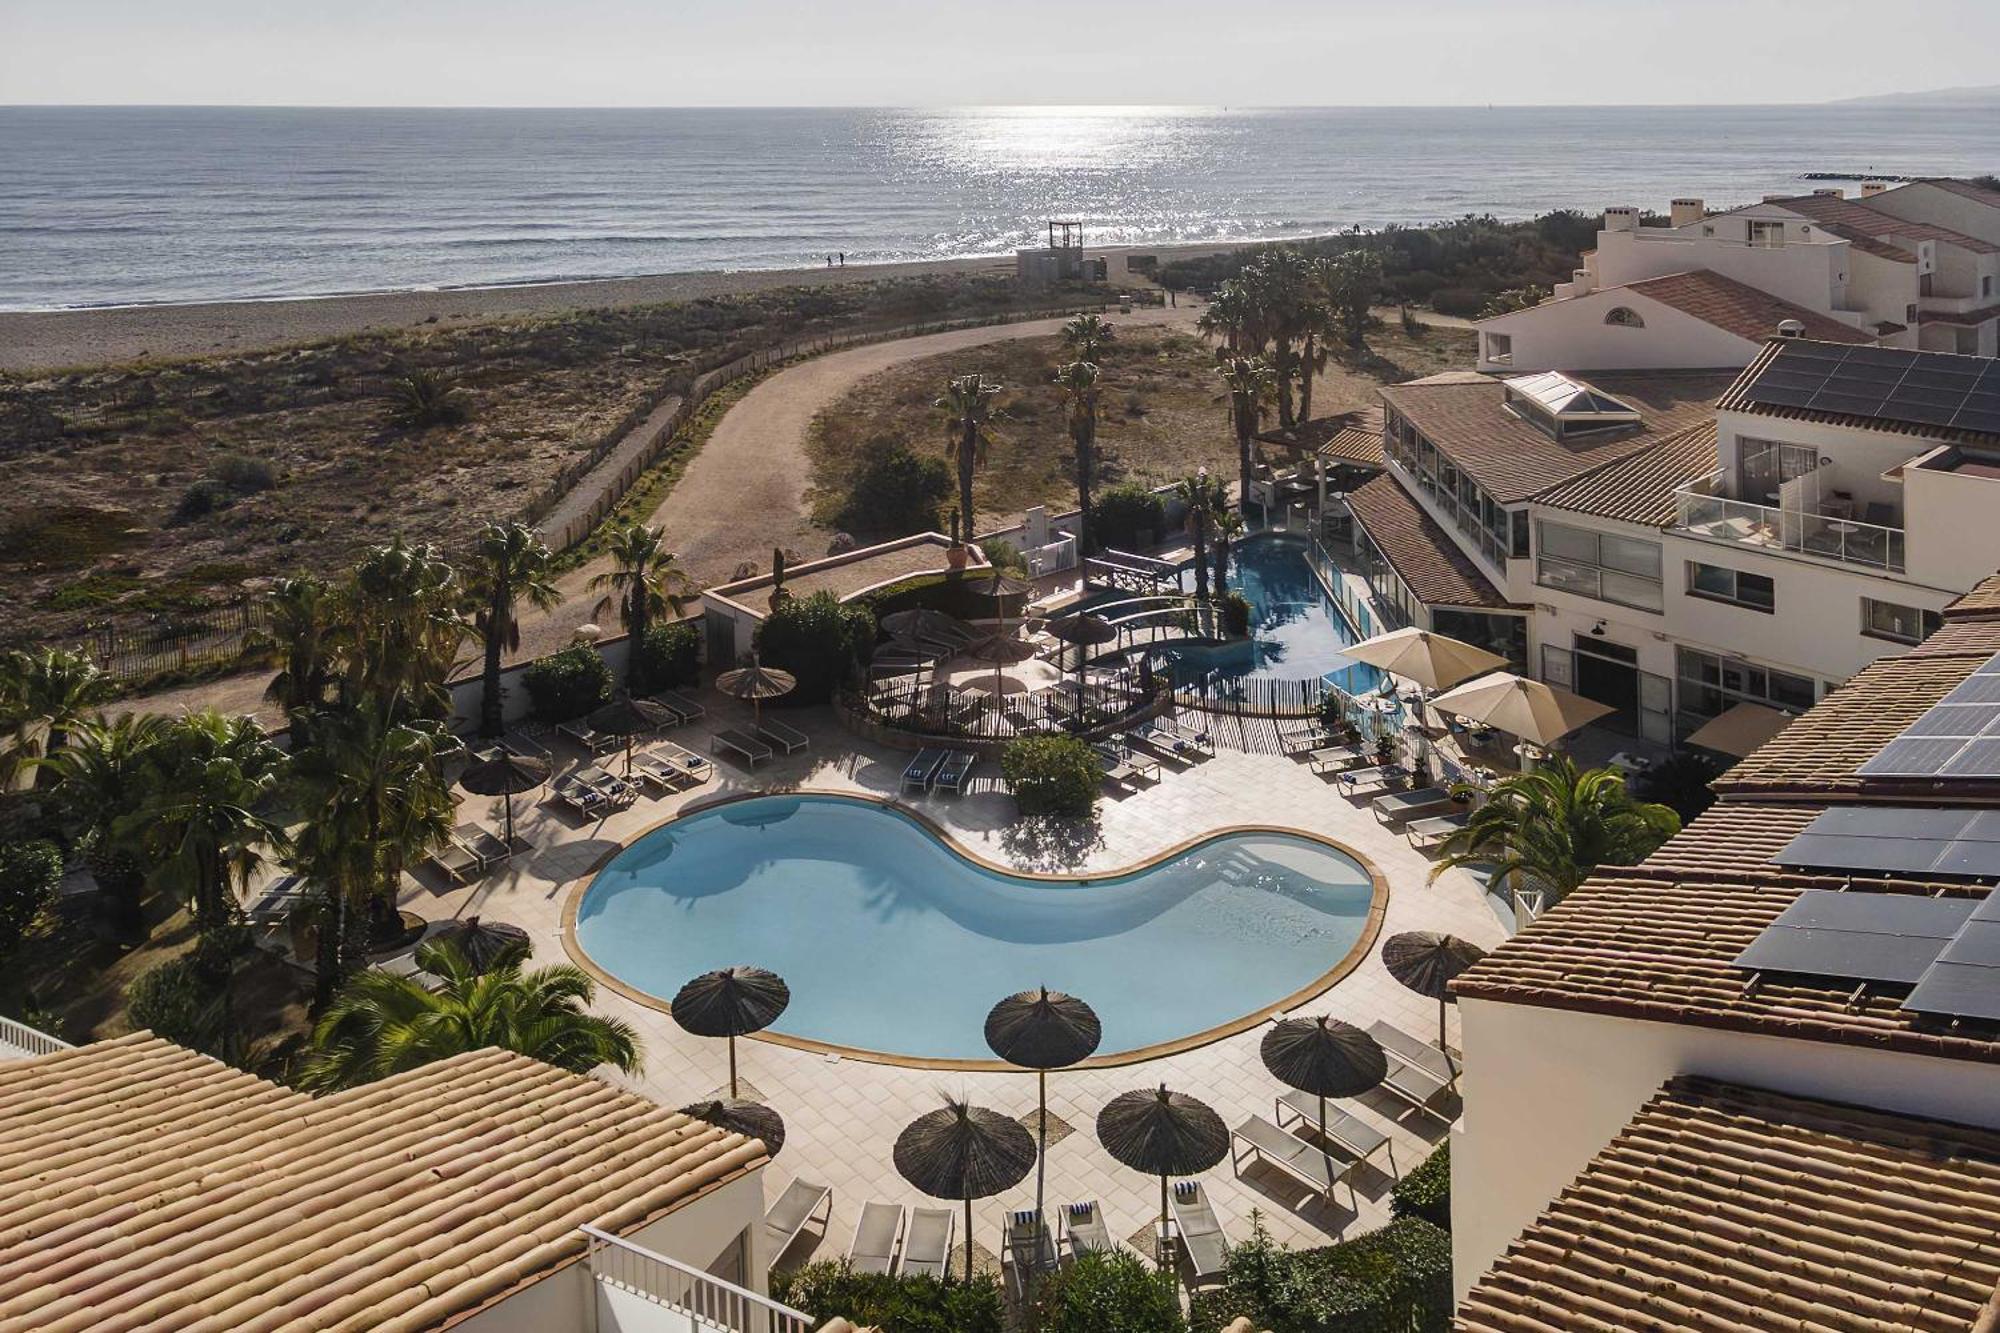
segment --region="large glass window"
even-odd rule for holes
[[[1683,731],[1689,730],[1741,703],[1756,703],[1797,713],[1813,706],[1817,690],[1814,679],[1684,647],[1677,650],[1678,696]]]
[[[1939,612],[1862,597],[1861,602],[1862,634],[1903,644],[1917,644],[1937,631],[1942,624]]]
[[[1660,544],[1544,520],[1539,523],[1539,557],[1537,561],[1537,581],[1539,585],[1655,613],[1663,609],[1662,560]]]
[[[1775,605],[1774,581],[1766,576],[1738,571],[1725,567],[1690,561],[1687,565],[1688,590],[1691,595],[1724,602],[1765,613],[1773,613]]]

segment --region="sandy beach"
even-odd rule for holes
[[[33,372],[118,363],[227,355],[428,324],[473,324],[498,319],[548,315],[569,310],[624,307],[829,283],[850,283],[942,273],[1013,272],[1012,258],[987,257],[897,264],[683,273],[583,282],[428,291],[406,291],[291,300],[136,306],[29,312],[0,312],[0,372]],[[1224,252],[1236,246],[1205,244],[1088,250],[1090,258],[1105,257],[1113,281],[1127,278],[1126,257],[1134,252],[1167,258]]]

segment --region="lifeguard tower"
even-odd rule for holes
[[[1025,287],[1045,287],[1061,281],[1085,279],[1088,275],[1084,252],[1083,225],[1080,221],[1050,220],[1047,224],[1048,243],[1046,247],[1017,250],[1017,279]]]

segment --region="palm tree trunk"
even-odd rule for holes
[[[974,467],[977,444],[977,425],[968,419],[964,425],[957,462],[960,512],[960,537],[964,545],[971,545],[974,526],[973,505],[973,491]]]
[[[634,692],[639,682],[639,668],[642,655],[641,648],[649,628],[649,609],[647,605],[647,592],[643,572],[639,574],[629,599],[626,615],[627,641],[627,655],[625,681],[628,693]]]
[[[1085,432],[1079,432],[1075,438],[1078,494],[1079,500],[1078,535],[1079,559],[1087,559],[1091,553],[1091,512],[1092,498],[1091,487],[1095,448]]]
[[[1298,422],[1305,423],[1312,419],[1312,399],[1316,345],[1316,338],[1310,334],[1304,340],[1299,372]]]
[[[1249,510],[1252,488],[1252,452],[1253,424],[1250,419],[1251,409],[1248,403],[1239,402],[1236,409],[1236,428],[1239,457],[1239,509],[1247,527],[1249,520]]]
[[[506,608],[503,591],[496,589],[488,614],[484,659],[480,733],[483,737],[496,738],[503,732],[503,714],[501,696],[501,674],[503,641],[506,636],[505,618]]]
[[[1206,517],[1197,511],[1191,515],[1194,552],[1194,569],[1196,581],[1196,595],[1198,600],[1207,601],[1209,594],[1209,573],[1206,549]]]
[[[1279,428],[1290,432],[1295,426],[1296,422],[1293,411],[1292,382],[1297,366],[1296,360],[1292,353],[1289,337],[1277,339],[1275,355]]]

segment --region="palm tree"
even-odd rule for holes
[[[1061,335],[1063,343],[1077,361],[1100,365],[1104,350],[1115,341],[1115,329],[1097,313],[1078,314],[1062,326]]]
[[[1538,893],[1543,908],[1554,905],[1603,865],[1633,865],[1645,859],[1680,828],[1679,817],[1668,807],[1635,800],[1627,790],[1623,776],[1612,769],[1580,770],[1567,755],[1551,755],[1533,772],[1508,777],[1495,786],[1485,803],[1471,813],[1468,822],[1445,840],[1429,877],[1433,880],[1452,867],[1491,863],[1495,880],[1508,882],[1516,893]]]
[[[390,418],[393,424],[406,429],[421,430],[437,425],[461,424],[470,418],[471,408],[468,396],[440,371],[418,368],[391,381],[389,396],[391,403]]]
[[[1215,510],[1212,520],[1214,531],[1214,586],[1219,594],[1227,588],[1229,566],[1232,544],[1244,531],[1243,517],[1223,502]]]
[[[1233,354],[1257,351],[1261,346],[1261,333],[1257,324],[1258,314],[1252,294],[1242,282],[1231,280],[1220,285],[1196,322],[1197,331],[1210,340],[1219,340],[1224,351]]]
[[[1371,310],[1381,293],[1383,266],[1379,255],[1367,250],[1349,250],[1335,258],[1321,276],[1322,293],[1336,327],[1342,334],[1351,349],[1361,349],[1371,318]]]
[[[266,689],[265,697],[288,712],[323,706],[332,674],[332,656],[336,634],[337,601],[324,581],[312,575],[278,579],[266,594],[267,623],[258,640],[281,654],[283,664]]]
[[[88,865],[107,902],[114,931],[125,940],[144,937],[143,894],[146,876],[143,840],[132,832],[129,817],[146,802],[160,747],[171,733],[170,720],[156,715],[125,714],[114,718],[96,716],[77,727],[62,750],[41,762],[56,775],[56,792],[76,830]]]
[[[1196,582],[1196,598],[1205,602],[1209,595],[1208,537],[1217,511],[1221,488],[1205,467],[1175,483],[1175,495],[1183,505],[1192,538],[1194,554],[1193,566]]]
[[[693,584],[677,564],[675,555],[662,547],[664,529],[628,521],[613,528],[607,537],[605,551],[614,568],[591,579],[589,588],[608,592],[592,612],[599,618],[614,605],[628,636],[626,679],[628,690],[640,681],[641,649],[654,616],[678,614]]]
[[[1294,345],[1302,338],[1305,308],[1311,291],[1307,262],[1291,247],[1280,246],[1263,253],[1242,275],[1256,308],[1263,341],[1269,347],[1280,429],[1291,430],[1295,425],[1290,387],[1299,367]]]
[[[1078,547],[1080,555],[1087,558],[1091,553],[1091,486],[1096,466],[1095,444],[1098,416],[1100,371],[1095,364],[1086,359],[1070,363],[1060,368],[1054,378],[1064,397],[1068,430],[1074,444],[1078,502]]]
[[[984,462],[990,449],[991,441],[987,429],[995,414],[993,402],[1004,386],[976,373],[950,378],[944,395],[935,400],[934,407],[945,416],[947,427],[947,455],[956,469],[959,495],[960,541],[970,545],[974,528],[973,481],[976,468]]]
[[[409,545],[399,536],[389,545],[373,549],[357,563],[341,591],[336,644],[342,672],[342,699],[349,703],[368,698],[396,696],[425,716],[444,717],[450,705],[445,683],[470,624],[460,610],[463,594],[455,572],[431,544]]]
[[[586,972],[566,964],[524,971],[528,950],[524,943],[508,949],[485,972],[476,971],[453,941],[424,944],[416,951],[417,966],[443,983],[435,992],[416,979],[374,969],[351,979],[317,1023],[299,1085],[314,1092],[352,1087],[465,1052],[494,1047],[522,1054],[576,1074],[607,1064],[630,1074],[642,1066],[637,1033],[628,1023],[587,1012],[596,990]]]
[[[1247,519],[1252,489],[1253,445],[1264,405],[1270,397],[1275,381],[1271,366],[1261,357],[1232,356],[1223,358],[1217,369],[1227,389],[1229,417],[1236,440],[1239,460],[1239,484],[1238,507]]]
[[[33,785],[36,762],[62,748],[65,734],[80,723],[90,710],[109,700],[116,691],[113,681],[83,652],[48,647],[39,653],[17,650],[0,657],[0,724],[12,732],[10,748],[0,756],[0,770],[9,788]]]
[[[497,738],[503,730],[501,676],[503,654],[520,648],[520,632],[514,606],[522,598],[538,610],[551,611],[562,601],[551,574],[553,554],[532,529],[519,522],[489,523],[483,528],[476,548],[478,564],[467,591],[476,603],[474,622],[483,639],[484,653],[481,735]],[[639,652],[636,641],[631,650],[635,661]]]

